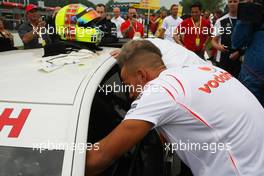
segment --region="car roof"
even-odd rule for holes
[[[41,59],[44,52],[43,49],[20,50],[4,52],[0,54],[0,76],[1,74],[0,85],[1,89],[0,96],[0,102],[21,103],[29,103],[52,104],[65,104],[69,105],[74,103],[75,97],[81,84],[84,79],[90,79],[95,71],[109,59],[113,59],[109,53],[114,48],[104,48],[102,51],[92,54],[92,56],[81,60],[81,64],[71,64],[63,66],[63,67],[52,72],[46,72],[41,69]]]

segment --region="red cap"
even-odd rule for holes
[[[35,5],[33,4],[28,4],[25,9],[26,13],[27,13],[32,10],[35,9],[39,8]]]

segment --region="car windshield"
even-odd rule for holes
[[[64,151],[62,150],[42,150],[41,152],[38,150],[34,150],[31,148],[10,147],[8,146],[0,146],[0,175],[7,176],[61,176],[63,163]]]

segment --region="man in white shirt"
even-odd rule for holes
[[[164,39],[169,40],[174,42],[173,34],[176,28],[180,25],[183,20],[179,17],[177,16],[178,14],[178,6],[177,4],[173,4],[171,7],[170,12],[171,10],[171,15],[166,17],[164,20],[161,29],[162,27],[161,33],[159,37],[163,38]]]
[[[119,157],[130,149],[135,145],[154,127],[168,138],[167,139],[170,143],[166,146],[172,149],[177,149],[176,151],[179,156],[191,169],[194,176],[234,176],[238,175],[249,176],[260,176],[264,175],[264,135],[263,131],[264,127],[264,110],[256,98],[237,80],[231,76],[228,72],[216,67],[204,65],[187,66],[180,68],[167,70],[161,58],[162,54],[158,48],[150,42],[146,40],[141,40],[137,41],[132,41],[123,46],[122,51],[119,57],[119,63],[121,67],[121,76],[124,83],[136,89],[131,89],[130,97],[135,99],[123,122],[105,138],[99,142],[100,150],[87,151],[86,169],[90,175],[98,173],[107,167],[111,162]],[[144,86],[144,89],[137,89]],[[184,144],[185,147],[178,146]]]
[[[159,48],[162,54],[162,59],[167,69],[168,68],[175,68],[184,66],[188,66],[202,64],[209,64],[206,62],[193,52],[180,45],[175,42],[170,41],[157,38],[149,38],[145,40],[147,40],[151,42]]]
[[[184,66],[188,66],[202,64],[209,64],[202,59],[193,52],[180,45],[175,42],[172,42],[168,40],[165,40],[157,38],[149,38],[145,40],[147,40],[151,42],[159,48],[162,54],[162,59],[167,69],[168,68],[175,68]],[[114,58],[118,58],[119,55],[121,51],[120,49],[115,49],[114,51],[110,53]]]
[[[115,23],[115,24],[117,28],[117,37],[119,38],[123,38],[123,36],[120,29],[122,23],[126,21],[120,16],[120,8],[116,7],[114,9],[113,7],[113,12],[114,16],[111,20],[111,22]]]

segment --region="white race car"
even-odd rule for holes
[[[43,60],[43,49],[10,51],[1,53],[0,58],[0,152],[0,176],[81,176],[85,174],[85,166],[86,150],[90,150],[92,145],[97,146],[96,142],[108,134],[123,118],[130,105],[125,91],[122,91],[122,84],[119,75],[119,69],[114,58],[108,53],[114,48],[104,48],[103,50],[95,53],[88,52],[76,59],[73,55],[50,58]],[[172,157],[167,156],[156,132],[152,131],[147,137],[129,152],[124,155],[102,174],[108,176],[136,176],[175,176],[175,170],[171,169],[174,163]]]

